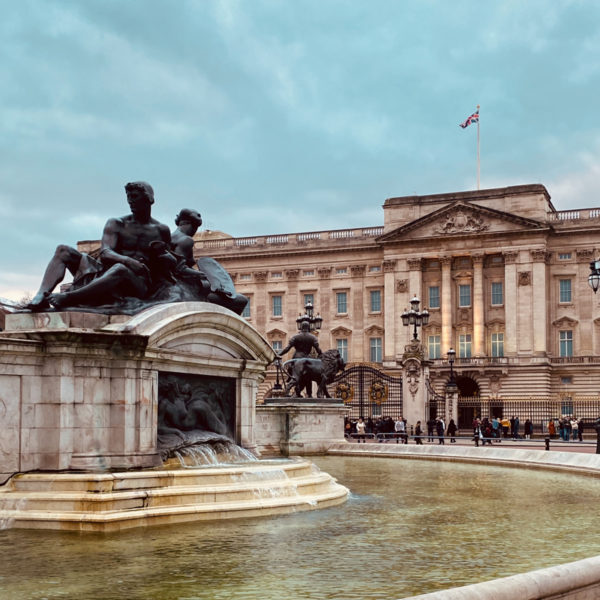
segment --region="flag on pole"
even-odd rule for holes
[[[475,113],[471,114],[464,122],[459,125],[463,129],[469,126],[470,124],[479,122],[479,109],[477,109]]]

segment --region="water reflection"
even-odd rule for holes
[[[600,554],[600,545],[593,527],[599,510],[600,488],[596,479],[557,473],[421,461],[324,457],[314,461],[354,492],[347,504],[326,510],[273,518],[170,526],[103,535],[11,530],[0,532],[0,598],[181,599],[368,599],[397,598],[506,575]]]

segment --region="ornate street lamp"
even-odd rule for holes
[[[305,311],[304,315],[300,314],[296,320],[298,330],[301,331],[303,323],[307,322],[309,325],[310,331],[320,330],[322,325],[323,320],[319,313],[314,317],[314,309],[313,304],[309,301],[307,301],[304,307]]]
[[[447,352],[447,358],[448,362],[450,365],[450,376],[449,385],[455,385],[453,369],[453,365],[455,361],[456,351],[452,348],[450,348]]]
[[[588,282],[595,294],[597,292],[600,286],[600,260],[595,260],[590,263],[590,269],[591,273],[588,277]]]
[[[405,310],[401,316],[402,322],[404,326],[414,326],[413,336],[413,340],[418,340],[417,328],[428,324],[429,318],[429,313],[426,308],[421,312],[419,312],[419,308],[420,302],[419,298],[415,295],[410,302],[411,310]]]

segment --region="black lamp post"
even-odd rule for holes
[[[417,328],[428,324],[429,318],[429,313],[426,308],[421,312],[419,312],[419,308],[420,302],[419,298],[415,295],[410,302],[411,307],[410,311],[405,310],[401,316],[402,322],[404,326],[414,326],[413,336],[413,340],[418,340]]]
[[[280,381],[280,372],[282,372],[282,368],[281,357],[277,356],[274,362],[275,363],[276,371],[276,382],[274,386],[273,387],[273,391],[275,391],[279,392],[283,390],[283,387]]]
[[[600,260],[596,260],[591,262],[590,263],[590,269],[591,273],[588,277],[588,282],[595,294],[597,292],[600,286]]]
[[[454,349],[450,348],[447,352],[447,358],[450,365],[450,384],[454,384],[455,383],[453,370],[453,365],[455,361],[455,357],[456,353]]]
[[[305,311],[304,315],[301,314],[296,318],[297,328],[300,332],[302,330],[302,326],[305,322],[309,324],[310,331],[320,330],[322,325],[323,320],[319,313],[314,317],[314,309],[313,304],[308,300],[305,305]]]

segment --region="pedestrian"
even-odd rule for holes
[[[574,441],[579,438],[578,432],[579,424],[578,420],[574,417],[570,420],[571,429],[572,433],[572,440]]]
[[[530,419],[525,420],[524,429],[525,438],[530,440],[533,433],[533,425]]]
[[[569,441],[571,436],[571,422],[569,418],[565,416],[563,425],[564,429],[563,428],[564,434],[564,441]]]
[[[519,439],[519,437],[520,421],[518,416],[514,416],[514,427],[513,438],[515,439]]]
[[[503,435],[504,438],[508,438],[508,434],[510,426],[510,422],[508,418],[504,416],[501,420],[501,423]]]
[[[432,418],[427,421],[427,428],[428,442],[432,442],[435,440],[433,439],[436,426],[436,420]]]
[[[441,446],[445,444],[444,439],[444,434],[445,426],[444,421],[440,418],[439,418],[436,423],[436,430],[438,438],[438,442]]]
[[[415,428],[415,441],[417,445],[422,445],[422,440],[421,438],[422,434],[421,421],[417,421]]]
[[[584,426],[583,419],[580,419],[578,423],[578,438],[581,443],[583,440],[583,436]]]
[[[405,424],[401,416],[396,421],[394,425],[395,431],[396,443],[398,444],[400,439],[403,439],[403,444],[404,442]]]
[[[455,443],[456,441],[455,436],[458,429],[454,421],[454,419],[450,419],[450,421],[447,430],[447,435],[451,437],[450,441],[451,443]]]
[[[556,435],[556,427],[554,421],[554,419],[550,419],[548,423],[548,432],[551,439],[555,439]]]
[[[357,433],[358,443],[360,443],[362,438],[363,443],[366,443],[366,434],[365,436],[366,425],[362,417],[359,417],[359,419],[356,425],[356,429]]]
[[[499,443],[501,442],[500,435],[501,427],[499,418],[497,416],[493,417],[492,423],[493,437],[496,438],[498,444]]]

